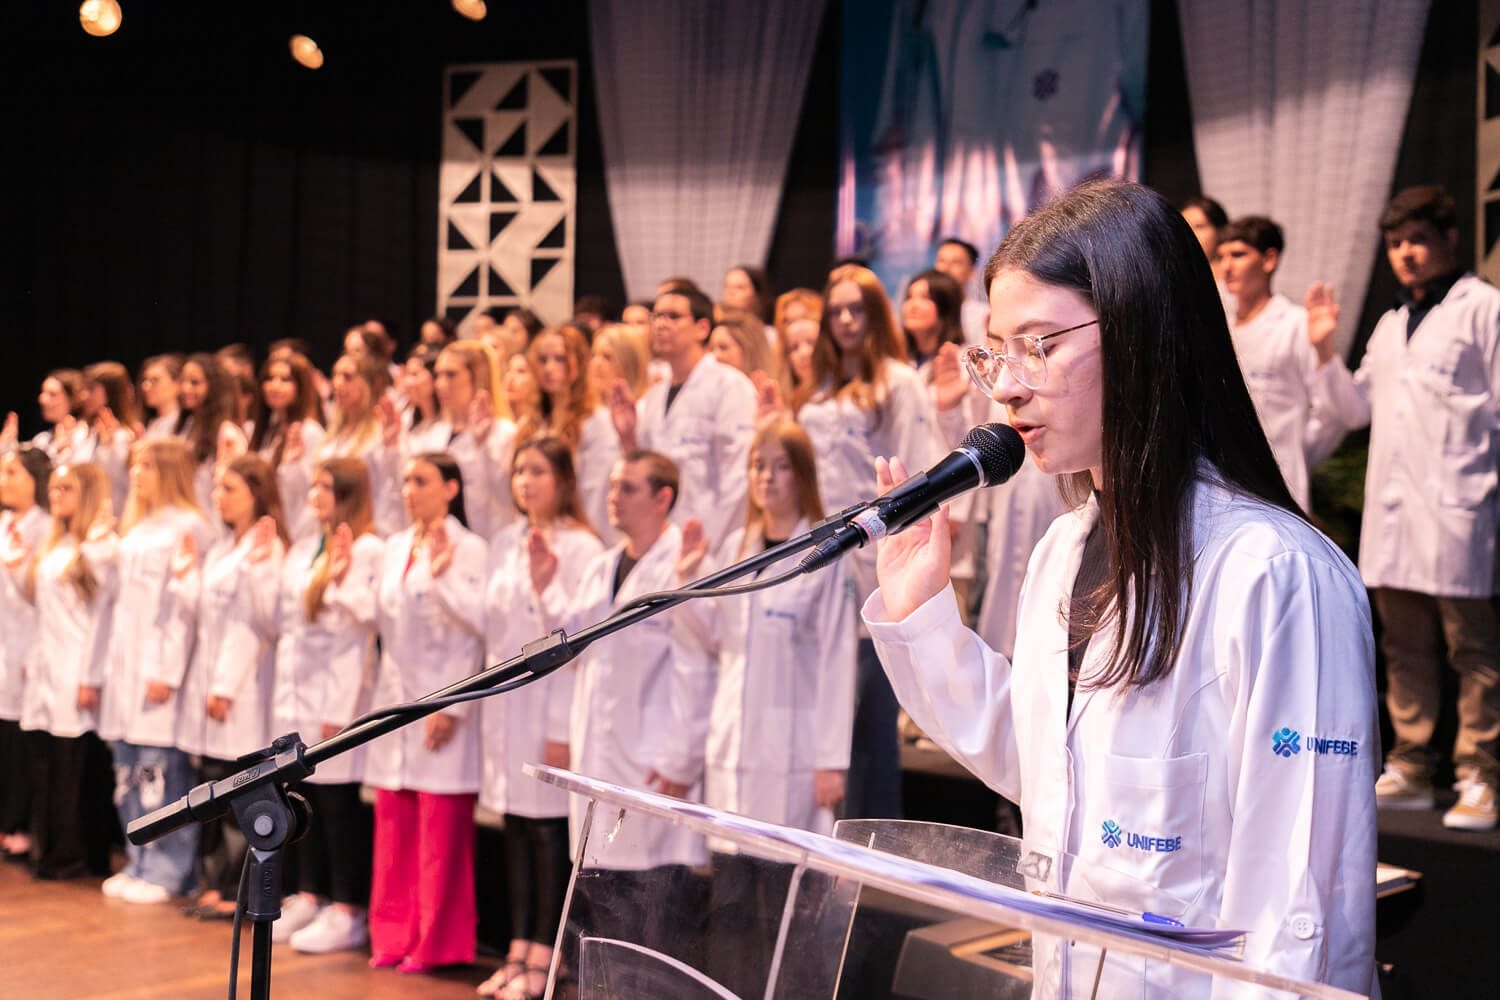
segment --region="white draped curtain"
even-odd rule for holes
[[[1178,0],[1197,155],[1203,191],[1222,202],[1230,216],[1267,215],[1283,226],[1287,244],[1274,288],[1299,304],[1310,281],[1332,281],[1343,306],[1337,338],[1343,350],[1351,344],[1379,238],[1376,220],[1388,199],[1430,0]]]
[[[726,270],[737,265],[762,265],[770,242],[824,7],[823,0],[769,0],[753,3],[701,0],[591,0],[590,11],[591,48],[609,202],[627,294],[633,298],[651,296],[662,278],[688,275],[715,297]]]

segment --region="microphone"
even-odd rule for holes
[[[929,516],[950,499],[976,488],[999,485],[1015,474],[1025,461],[1025,446],[1018,433],[1008,425],[999,422],[980,425],[970,430],[958,447],[926,472],[905,481],[853,514],[845,525],[806,556],[799,565],[804,573],[820,568],[847,551],[890,534],[894,534]]]

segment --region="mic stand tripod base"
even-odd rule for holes
[[[232,806],[238,824],[249,845],[246,864],[245,891],[240,901],[241,917],[252,923],[251,1000],[270,1000],[270,982],[272,947],[271,924],[281,916],[282,885],[281,872],[281,852],[284,846],[298,839],[306,829],[310,818],[310,808],[303,798],[276,783],[266,783],[234,799]]]

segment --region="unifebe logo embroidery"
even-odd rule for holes
[[[1123,830],[1112,820],[1105,820],[1102,826],[1102,841],[1106,847],[1115,848],[1119,846],[1123,837]]]
[[[1312,735],[1304,737],[1289,727],[1284,727],[1272,733],[1272,749],[1273,753],[1284,758],[1290,758],[1300,753],[1304,746],[1312,755],[1325,756],[1358,756],[1358,740],[1323,737]]]
[[[1285,758],[1289,758],[1300,752],[1299,734],[1292,729],[1284,727],[1273,734],[1273,753]]]

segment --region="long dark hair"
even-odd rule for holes
[[[906,293],[909,298],[911,286],[920,280],[927,283],[928,297],[934,305],[937,315],[936,347],[951,343],[961,345],[965,342],[961,321],[961,310],[963,299],[963,290],[957,282],[945,273],[935,270],[928,270],[919,274],[908,283]],[[905,329],[903,320],[903,331],[909,358],[915,361],[919,354],[917,342],[912,333]]]
[[[1110,568],[1105,583],[1082,603],[1101,612],[1084,617],[1085,634],[1091,635],[1108,620],[1119,619],[1109,666],[1083,680],[1090,686],[1147,685],[1169,675],[1180,649],[1193,580],[1193,544],[1190,499],[1202,460],[1225,486],[1300,515],[1276,464],[1246,389],[1210,267],[1186,221],[1159,194],[1138,185],[1109,181],[1087,182],[1023,220],[1011,231],[984,269],[987,290],[1000,271],[1019,270],[1042,282],[1071,290],[1083,297],[1098,314],[1102,369],[1102,480],[1099,503]],[[1063,477],[1064,495],[1081,504],[1092,486],[1087,471]]]
[[[521,456],[529,451],[535,451],[546,461],[554,477],[556,485],[556,520],[565,523],[570,522],[592,534],[596,534],[584,511],[579,494],[576,473],[571,450],[565,442],[555,436],[530,439],[516,447],[512,460],[512,478]],[[518,501],[517,508],[524,516],[531,513],[523,509]]]
[[[223,423],[235,419],[237,407],[237,388],[234,382],[222,368],[213,354],[198,352],[189,355],[184,361],[184,368],[189,364],[197,366],[203,373],[207,387],[204,398],[193,412],[181,407],[174,433],[183,436],[190,444],[196,462],[203,463],[214,459],[217,451],[218,434]]]
[[[462,474],[457,461],[449,452],[424,452],[411,457],[413,462],[424,462],[433,466],[439,473],[441,478],[445,483],[454,482],[458,487],[456,494],[448,503],[448,514],[453,517],[465,528],[469,527],[465,506]]]

